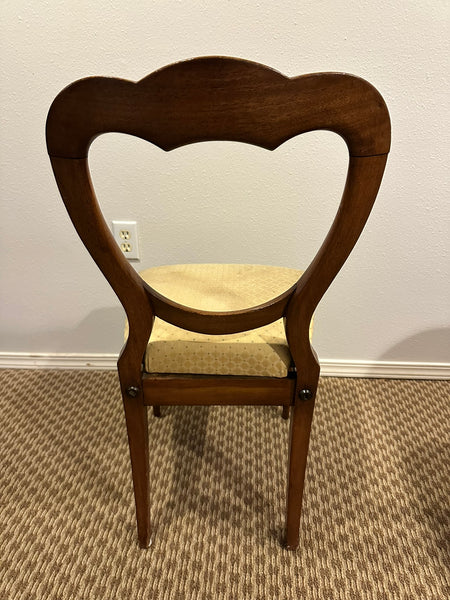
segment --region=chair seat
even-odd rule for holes
[[[283,318],[263,327],[237,334],[219,335],[207,335],[184,330],[156,318],[145,356],[145,371],[149,373],[166,373],[220,375],[286,377],[291,363],[291,358],[285,335]],[[156,291],[176,302],[196,309],[210,311],[232,311],[253,307],[275,298],[296,283],[303,272],[289,268],[254,265],[212,264],[174,265],[151,268],[140,273],[141,277]]]

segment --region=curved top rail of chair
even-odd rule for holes
[[[63,158],[86,158],[91,143],[98,135],[109,132],[120,132],[140,137],[168,151],[183,145],[202,141],[217,140],[244,142],[272,150],[292,137],[308,131],[320,129],[334,131],[345,139],[351,156],[371,156],[389,153],[390,143],[390,118],[383,98],[371,84],[356,76],[340,73],[319,73],[290,78],[266,66],[246,60],[226,57],[204,57],[175,63],[152,73],[138,82],[115,78],[93,77],[79,80],[65,88],[54,100],[47,119],[47,146],[49,156]]]

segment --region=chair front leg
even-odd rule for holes
[[[305,475],[310,434],[314,408],[315,390],[310,390],[311,396],[296,397],[294,404],[291,408],[289,451],[288,482],[286,521],[286,548],[293,551],[298,547],[299,539],[299,532]]]
[[[124,392],[123,398],[130,453],[136,510],[138,537],[140,548],[146,548],[150,545],[151,537],[150,514],[150,493],[149,470],[149,446],[147,412],[147,407],[143,405],[141,397],[131,398]]]

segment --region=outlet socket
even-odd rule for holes
[[[137,225],[136,221],[112,221],[112,229],[113,235],[120,249],[128,260],[140,260],[137,231]]]

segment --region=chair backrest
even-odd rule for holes
[[[339,73],[321,73],[289,78],[263,65],[239,59],[222,57],[203,57],[174,64],[154,72],[137,83],[121,79],[96,77],[79,80],[63,90],[52,104],[47,121],[47,146],[57,183],[69,214],[82,240],[118,296],[128,316],[130,334],[125,352],[131,360],[143,355],[155,315],[177,326],[203,333],[233,333],[262,326],[285,316],[288,339],[295,362],[297,356],[314,358],[308,335],[310,321],[317,304],[349,255],[365,224],[378,191],[390,146],[390,123],[388,111],[382,97],[373,86],[358,77]],[[242,141],[271,150],[298,134],[319,129],[331,130],[343,137],[349,149],[349,165],[344,193],[337,213],[327,237],[307,270],[295,286],[264,305],[230,313],[209,313],[178,305],[148,286],[128,263],[117,246],[100,211],[91,182],[87,158],[89,147],[94,138],[105,132],[120,132],[140,137],[168,151],[186,144],[211,140]]]

